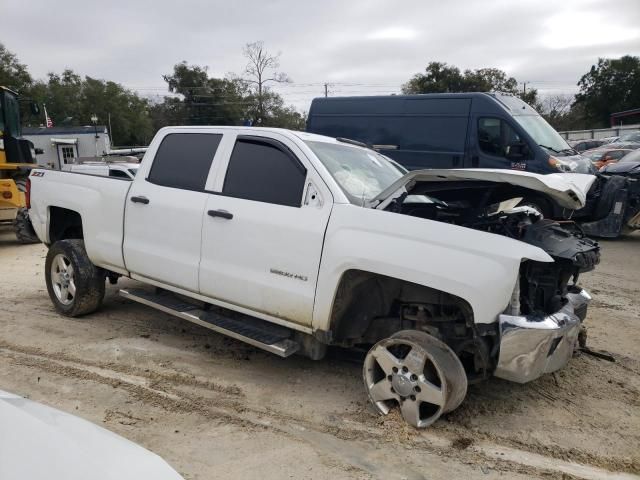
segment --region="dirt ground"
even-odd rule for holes
[[[56,315],[47,296],[43,273],[46,250],[42,245],[19,246],[9,230],[0,231],[0,388],[84,417],[132,440],[162,456],[187,479],[236,478],[280,479],[285,478],[333,479],[352,478],[440,479],[461,478],[640,478],[640,404],[640,234],[613,241],[602,241],[602,265],[581,280],[594,296],[587,320],[590,347],[612,353],[615,363],[583,353],[573,359],[566,369],[523,386],[496,379],[471,387],[464,404],[425,432],[406,426],[395,412],[384,418],[377,415],[367,403],[361,379],[361,366],[354,358],[337,351],[319,363],[297,357],[281,359],[212,332],[118,297],[116,287],[109,286],[103,309],[79,320]]]

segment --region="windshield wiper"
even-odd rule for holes
[[[537,144],[540,146],[544,148],[552,151],[556,153],[560,153],[563,151],[557,150],[555,149],[549,146],[548,146],[541,144]]]

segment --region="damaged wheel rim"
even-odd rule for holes
[[[54,258],[51,264],[51,272],[50,270],[52,288],[58,301],[65,305],[71,304],[75,298],[76,290],[74,270],[73,266],[68,258],[62,254],[58,254]]]
[[[405,421],[417,428],[423,428],[432,424],[444,413],[452,410],[458,406],[466,393],[466,376],[461,364],[453,352],[444,344],[435,338],[421,332],[398,332],[402,334],[378,342],[366,355],[363,371],[364,383],[371,401],[380,413],[386,414],[397,404]]]

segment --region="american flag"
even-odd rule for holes
[[[44,111],[46,124],[46,128],[52,128],[53,126],[53,122],[49,116],[48,115],[46,108],[47,107],[43,105],[44,107]]]

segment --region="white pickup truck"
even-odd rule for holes
[[[590,296],[576,284],[580,273],[591,270],[600,261],[598,244],[541,216],[532,205],[517,205],[532,190],[570,209],[581,208],[593,176],[576,174],[539,175],[505,170],[429,170],[408,172],[381,154],[350,141],[279,129],[230,127],[168,127],[157,132],[133,180],[34,169],[30,177],[30,216],[40,240],[49,246],[45,269],[46,286],[56,310],[71,317],[96,311],[104,298],[106,278],[115,284],[121,275],[140,281],[140,288],[121,289],[121,295],[285,357],[296,352],[320,360],[329,345],[364,349],[364,385],[373,404],[383,414],[397,404],[407,422],[419,428],[429,425],[462,402],[469,382],[495,376],[524,383],[565,366],[572,355]]]

